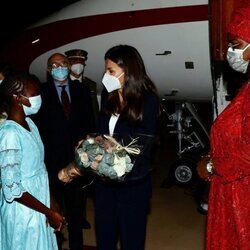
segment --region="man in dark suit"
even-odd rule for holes
[[[89,87],[91,95],[92,104],[94,115],[96,126],[97,124],[99,113],[99,106],[97,96],[97,83],[85,75],[85,72],[86,62],[88,58],[88,52],[82,49],[72,49],[65,52],[65,53],[70,63],[70,72],[69,76],[71,80],[77,80],[82,83],[87,85]]]
[[[69,73],[70,65],[66,56],[62,54],[56,53],[49,57],[47,66],[48,76],[48,81],[42,84],[41,91],[42,101],[42,105],[38,115],[34,119],[38,126],[45,148],[45,161],[49,176],[51,190],[61,210],[65,206],[66,219],[68,223],[69,241],[70,250],[83,250],[82,217],[84,207],[84,190],[81,178],[76,179],[70,183],[65,185],[58,180],[58,172],[74,160],[74,153],[77,143],[88,134],[95,131],[94,120],[90,92],[87,86],[81,84],[77,81],[73,81],[69,79]],[[61,247],[59,242],[59,249]]]

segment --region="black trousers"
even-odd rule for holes
[[[71,183],[65,184],[55,179],[50,181],[51,191],[54,194],[55,198],[59,205],[61,210],[65,214],[66,220],[68,224],[68,238],[70,250],[83,250],[83,239],[82,220],[85,214],[86,204],[86,191],[82,188],[84,184],[83,179],[80,177],[72,181]],[[62,244],[60,235],[57,236],[58,242],[58,246],[60,250]]]
[[[97,181],[95,185],[95,211],[96,233],[98,250],[115,250],[119,238],[120,240],[122,250],[144,250],[146,232],[147,216],[149,209],[150,200],[152,192],[151,178],[147,176],[144,180],[136,182],[132,184],[106,184]]]

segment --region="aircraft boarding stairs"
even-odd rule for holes
[[[194,104],[190,102],[186,101],[172,101],[172,103],[164,99],[162,102],[162,114],[164,117],[164,125],[167,132],[170,136],[175,135],[177,140],[176,159],[170,166],[168,175],[163,182],[161,186],[169,186],[173,184],[183,185],[187,185],[192,183],[197,180],[196,165],[201,156],[202,155],[208,152],[209,140],[209,135],[207,129],[199,116]],[[173,110],[171,112],[171,106]]]

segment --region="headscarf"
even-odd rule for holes
[[[227,27],[227,31],[232,35],[236,36],[249,43],[250,43],[250,6],[242,8],[241,8],[235,11],[235,12],[232,17],[230,22]]]

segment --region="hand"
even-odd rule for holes
[[[59,213],[52,210],[50,210],[50,212],[47,216],[47,220],[50,226],[54,228],[55,230],[55,232],[60,231],[62,230],[63,226],[67,224],[65,218],[60,214]]]
[[[65,183],[69,183],[74,179],[78,177],[83,175],[83,173],[79,167],[77,166],[75,162],[71,162],[68,166],[62,169],[58,172],[58,179],[63,182]]]
[[[209,164],[210,158],[209,156],[207,156],[203,157],[197,164],[197,168],[196,169],[199,176],[201,178],[206,181],[208,181],[211,176],[211,173],[208,172],[207,167],[208,162]]]

